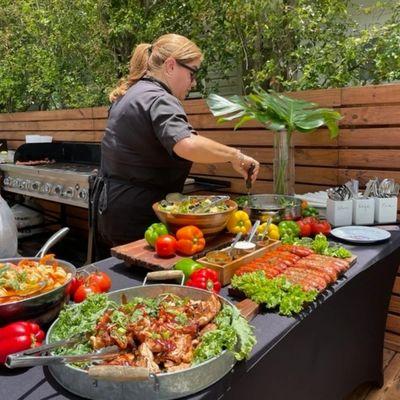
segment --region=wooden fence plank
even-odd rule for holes
[[[354,147],[400,147],[400,127],[386,127],[382,128],[341,129],[338,140],[339,146]]]
[[[340,112],[344,118],[340,122],[340,126],[370,126],[379,125],[381,126],[400,125],[400,107],[396,105],[388,105],[386,106],[370,106],[364,107],[342,108],[341,107]]]
[[[191,169],[190,174],[201,175],[215,176],[234,177],[238,177],[238,173],[233,169],[230,163],[206,164],[195,163]],[[265,179],[272,180],[273,178],[272,165],[261,164],[260,171],[258,175],[258,179]]]
[[[36,111],[12,113],[0,113],[0,122],[7,122],[30,121],[60,120],[81,119],[88,119],[93,118],[93,108],[81,108],[79,109],[67,109],[63,110],[43,111]]]
[[[285,92],[284,94],[290,97],[296,98],[317,103],[318,106],[329,107],[336,107],[341,105],[341,89],[316,89],[314,90],[310,90],[295,92]]]
[[[400,103],[400,85],[396,84],[387,84],[387,85],[356,87],[343,88],[341,92],[341,101],[342,105],[351,105],[374,104],[381,104]]]
[[[234,131],[232,128],[227,130],[207,130],[199,131],[199,135],[200,135],[219,142],[220,143],[232,146],[238,145],[247,146],[273,146],[273,134],[264,129],[250,130],[242,130]]]
[[[46,131],[69,130],[75,130],[79,131],[88,130],[102,130],[99,128],[94,129],[94,122],[101,121],[101,120],[84,119],[80,120],[77,119],[73,120],[68,120],[46,121],[34,121],[12,122],[0,122],[0,131]]]
[[[396,169],[400,169],[400,150],[382,149],[339,149],[339,166],[356,167],[365,167],[378,168]]]
[[[217,118],[210,114],[191,114],[193,115],[188,115],[188,119],[190,123],[196,130],[215,129],[233,129],[235,125],[236,125],[238,121],[229,121],[222,123],[217,123]],[[247,122],[243,125],[243,129],[254,128],[259,128],[257,129],[263,128],[263,125],[258,122],[253,120]]]
[[[295,148],[295,161],[296,165],[303,165],[326,166],[338,166],[338,151],[335,149],[319,149]]]
[[[338,174],[336,168],[325,168],[323,167],[319,168],[311,167],[307,167],[296,165],[295,170],[295,181],[299,183],[310,183],[327,185],[334,186],[338,186]]]

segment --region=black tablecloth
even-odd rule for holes
[[[399,262],[400,250],[400,232],[394,231],[389,241],[372,245],[346,246],[358,256],[357,263],[336,283],[322,294],[318,299],[296,318],[282,317],[275,313],[264,313],[256,316],[252,321],[258,341],[249,360],[236,364],[233,370],[216,384],[189,398],[194,399],[258,399],[263,398],[273,400],[303,399],[334,400],[340,399],[363,381],[371,381],[382,385],[382,352],[386,317],[391,291]],[[11,370],[1,367],[0,372],[0,399],[17,400],[78,399],[56,383],[45,366],[27,369]],[[126,265],[114,257],[96,263],[100,269],[108,272],[113,280],[113,290],[141,284],[145,271]],[[226,288],[222,294],[228,298]]]

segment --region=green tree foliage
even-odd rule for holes
[[[133,48],[140,42],[150,42],[163,33],[176,32],[192,38],[205,52],[203,75],[207,80],[207,71],[211,68],[224,74],[239,64],[243,73],[244,86],[250,90],[254,87],[273,88],[277,91],[335,87],[400,80],[399,44],[400,40],[400,6],[397,0],[378,1],[372,6],[356,6],[360,1],[344,0],[89,0],[0,0],[0,111],[7,112],[34,109],[72,108],[108,104],[107,93],[128,70],[128,63]],[[370,13],[373,22],[382,10],[388,18],[382,23],[362,27],[356,17],[364,13]]]

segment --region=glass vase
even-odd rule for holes
[[[274,193],[284,195],[294,195],[295,170],[294,155],[294,147],[292,143],[292,134],[285,130],[283,131],[274,132],[274,149],[273,172]]]

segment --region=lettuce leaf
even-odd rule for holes
[[[293,285],[283,277],[279,277],[272,279],[268,279],[262,271],[256,271],[251,273],[247,273],[240,276],[233,276],[231,282],[232,287],[241,291],[249,298],[259,304],[265,304],[266,308],[273,309],[279,306],[279,312],[281,315],[290,316],[295,313],[299,313],[303,308],[305,303],[315,300],[318,293],[316,290],[308,291],[304,291],[300,285]]]
[[[233,352],[237,360],[241,360],[248,357],[256,341],[252,328],[242,316],[238,310],[228,305],[224,305],[222,309],[215,318],[213,322],[217,325],[217,329],[208,332],[203,335],[200,343],[197,347],[194,356],[194,364],[198,364],[218,355],[225,349],[229,350]]]
[[[52,330],[51,341],[55,341],[68,339],[76,335],[93,332],[98,321],[107,309],[117,307],[116,303],[110,301],[106,293],[90,295],[84,302],[78,304],[68,305],[61,311],[57,323]],[[83,354],[92,351],[88,340],[83,339],[82,342],[72,347],[64,348],[60,348],[54,351],[57,354]]]

